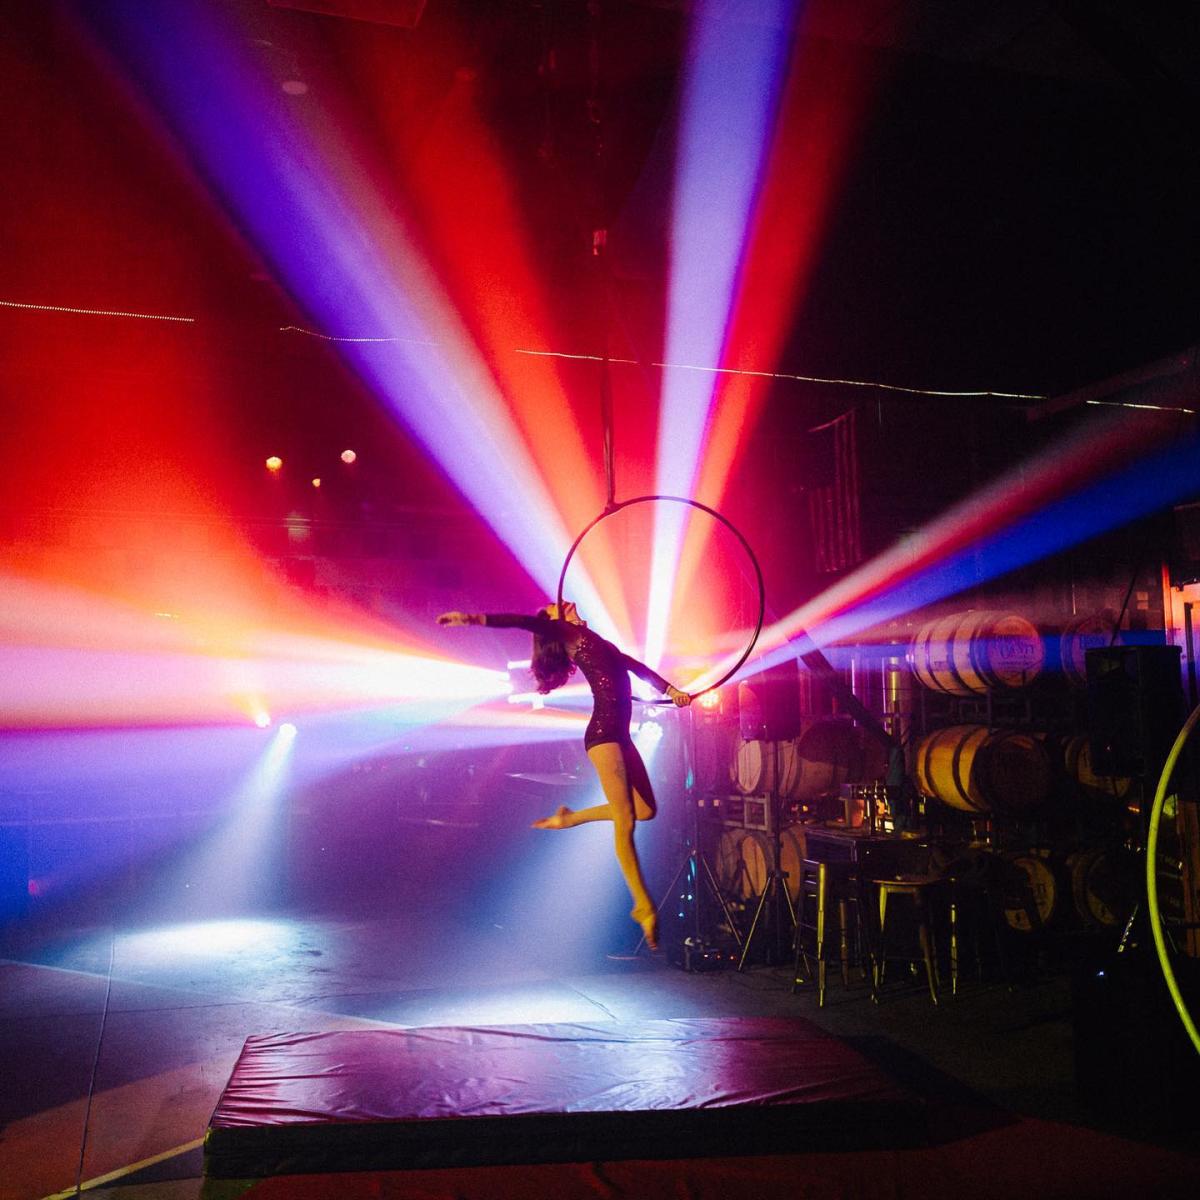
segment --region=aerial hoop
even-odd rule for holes
[[[569,566],[578,548],[586,537],[601,521],[626,508],[639,504],[664,501],[684,504],[703,511],[726,527],[742,545],[753,567],[758,587],[759,600],[757,621],[748,645],[734,664],[718,681],[691,695],[693,699],[719,688],[731,679],[747,660],[755,647],[763,626],[765,614],[765,585],[760,565],[747,539],[728,519],[714,509],[696,500],[672,495],[651,494],[616,502],[611,499],[603,511],[583,528],[570,547],[559,576],[556,598],[558,609],[562,608],[564,583]]]
[[[1179,1017],[1195,1049],[1200,1053],[1200,1031],[1191,1013],[1172,967],[1164,933],[1158,889],[1157,857],[1160,827],[1175,768],[1200,720],[1200,705],[1189,716],[1171,748],[1159,779],[1150,813],[1145,850],[1147,913],[1160,968]]]

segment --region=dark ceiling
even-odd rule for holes
[[[813,0],[800,30],[817,63],[851,52],[869,59],[874,87],[824,223],[806,288],[775,364],[781,372],[925,388],[1059,394],[1196,344],[1200,304],[1200,170],[1192,64],[1200,50],[1195,7],[1082,3]],[[49,456],[61,431],[41,420],[47,393],[97,409],[78,441],[81,462],[110,435],[108,405],[131,395],[127,424],[161,393],[164,410],[191,397],[196,425],[244,475],[250,512],[266,453],[315,466],[343,443],[378,446],[371,491],[397,502],[452,507],[462,499],[331,348],[278,332],[306,316],[223,205],[167,122],[96,33],[106,10],[146,0],[55,0],[44,5],[0,5],[0,156],[7,166],[0,201],[0,299],[202,315],[184,351],[165,329],[6,313],[0,325],[1,399],[14,415],[0,505],[29,505],[36,455]],[[609,226],[626,350],[660,346],[677,118],[691,5],[569,0],[328,0],[335,14],[261,0],[176,0],[232,10],[269,64],[274,86],[304,83],[309,104],[328,105],[368,149],[384,147],[384,117],[361,75],[364,62],[386,86],[388,117],[419,138],[456,78],[469,75],[510,178],[536,268],[559,311],[567,351],[597,349],[599,331],[590,279],[591,229]],[[889,439],[886,449],[903,481],[888,492],[889,520],[911,527],[1054,433],[982,397],[952,401],[967,413],[937,411],[910,445]],[[792,523],[758,503],[764,479],[779,480],[787,504],[803,505],[789,438],[865,394],[780,382],[733,487],[732,513],[759,540],[794,540]],[[600,446],[592,374],[563,375],[588,445]],[[626,406],[653,404],[654,379],[624,385]],[[729,0],[730,41],[757,6]],[[963,453],[967,426],[989,461]],[[622,450],[649,458],[624,426]]]
[[[1194,343],[1200,302],[1200,173],[1193,64],[1200,49],[1198,6],[1019,0],[999,5],[981,0],[827,0],[807,5],[801,30],[817,46],[858,46],[877,60],[877,89],[839,190],[803,307],[796,315],[780,369],[799,373],[878,379],[913,386],[1061,392]],[[675,116],[691,4],[506,0],[212,0],[242,12],[274,53],[280,77],[342,74],[351,94],[356,55],[394,62],[400,103],[415,122],[457,70],[476,71],[545,271],[569,298],[597,222],[614,227],[616,267],[638,281],[627,299],[633,318],[653,321],[663,284]],[[130,120],[106,70],[66,33],[76,2],[4,6],[7,187],[0,199],[0,223],[9,251],[0,273],[9,294],[75,295],[91,265],[108,282],[119,260],[130,297],[169,308],[198,303],[251,314],[288,308],[207,199],[197,196],[183,155]],[[588,58],[595,28],[600,28],[604,177],[596,183]],[[122,177],[129,182],[130,206],[100,233],[85,222],[112,201],[102,188]],[[759,11],[753,0],[728,0],[730,37]],[[184,263],[174,240],[202,248]]]

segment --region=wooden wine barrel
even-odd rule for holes
[[[1006,856],[1002,876],[1004,914],[1006,922],[1013,929],[1025,933],[1037,931],[1049,925],[1056,918],[1060,897],[1060,892],[1056,875],[1050,863],[1043,856],[1032,853]]]
[[[773,791],[775,786],[776,756],[776,744],[755,740],[739,739],[735,741],[731,773],[731,780],[736,790],[744,794],[755,794]]]
[[[1111,641],[1115,616],[1109,611],[1079,616],[1066,625],[1059,636],[1059,654],[1062,671],[1068,682],[1074,687],[1082,689],[1087,687],[1086,653],[1089,649],[1108,646]]]
[[[780,833],[780,868],[785,874],[785,885],[794,907],[798,904],[802,884],[803,864],[807,856],[807,841],[804,827],[794,824]]]
[[[860,782],[864,758],[862,739],[858,729],[848,720],[836,718],[823,718],[814,722],[794,741],[780,744],[780,795],[793,799],[804,800],[837,793],[843,783]]]
[[[1130,914],[1137,890],[1135,873],[1122,870],[1118,851],[1102,846],[1095,846],[1075,853],[1067,859],[1072,898],[1077,913],[1085,927],[1095,930],[1110,930],[1124,924]]]
[[[1090,740],[1087,736],[1081,735],[1066,740],[1063,747],[1064,765],[1068,777],[1090,796],[1110,798],[1123,803],[1133,785],[1133,781],[1130,777],[1102,776],[1094,772],[1091,759]]]
[[[761,831],[735,829],[725,831],[719,841],[716,872],[719,886],[729,899],[746,903],[755,901],[767,885],[774,854],[771,835]],[[801,886],[802,866],[806,851],[806,839],[802,827],[794,826],[781,831],[779,849],[780,869],[786,873],[784,884],[794,904],[798,901]]]
[[[990,690],[1020,688],[1030,683],[1041,671],[1045,655],[1044,643],[1035,626],[1017,614],[982,611],[972,611],[933,620],[920,628],[909,650],[909,661],[917,678],[930,689],[957,696],[985,694]]]
[[[779,789],[781,796],[792,796],[796,787],[802,767],[796,747],[795,740],[790,740],[779,744]]]
[[[741,853],[741,845],[750,832],[740,828],[730,828],[722,831],[718,837],[713,866],[719,888],[724,896],[729,899],[742,899],[751,894],[744,876],[744,866]]]
[[[774,853],[769,834],[758,831],[748,831],[739,846],[742,867],[739,879],[739,888],[734,890],[737,898],[748,901],[757,899],[767,885],[773,861]]]
[[[923,793],[961,811],[978,814],[997,812],[1009,815],[1020,815],[1041,806],[1050,795],[1052,777],[1050,760],[1042,742],[1028,734],[1010,731],[989,731],[984,725],[951,726],[928,735],[918,744],[915,761],[917,784]]]

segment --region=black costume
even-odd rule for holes
[[[661,676],[644,664],[621,652],[619,648],[584,626],[542,616],[527,616],[519,614],[484,614],[484,621],[487,626],[522,628],[542,637],[561,641],[566,646],[573,646],[573,662],[581,670],[591,689],[594,701],[593,712],[585,732],[585,749],[604,743],[630,743],[629,729],[632,713],[632,696],[629,671],[666,694],[670,685]]]

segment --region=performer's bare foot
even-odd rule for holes
[[[658,940],[658,933],[657,914],[655,910],[649,909],[640,911],[635,908],[630,914],[633,920],[638,923],[642,931],[643,937],[649,950],[654,953],[659,949]]]
[[[563,829],[571,827],[570,818],[574,815],[571,809],[561,805],[553,815],[533,822],[531,827],[537,829]]]

